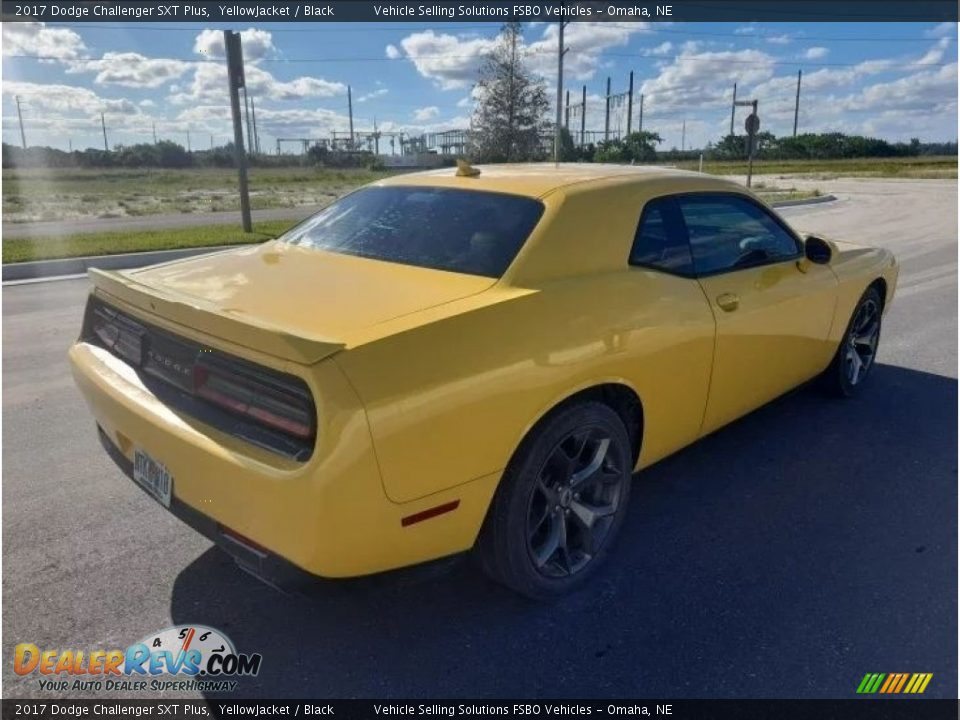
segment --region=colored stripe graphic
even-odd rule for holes
[[[876,693],[885,694],[923,694],[933,677],[933,673],[866,673],[855,691],[859,694],[872,694]]]
[[[901,673],[899,681],[897,684],[896,688],[891,691],[895,693],[900,693],[908,678],[908,673]]]
[[[890,688],[899,680],[899,675],[895,673],[888,675],[886,680],[881,687],[879,692],[883,694],[890,692]]]
[[[866,694],[871,694],[877,692],[882,682],[886,678],[886,673],[868,673],[861,682],[861,683],[857,690],[857,693]]]

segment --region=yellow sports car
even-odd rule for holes
[[[474,549],[490,575],[531,597],[557,596],[584,582],[607,555],[627,511],[632,474],[817,375],[841,396],[857,393],[874,365],[882,318],[893,296],[898,268],[890,252],[798,234],[747,189],[722,179],[669,169],[595,165],[516,165],[461,167],[399,176],[357,189],[272,242],[126,272],[90,271],[93,283],[80,339],[69,351],[73,374],[95,417],[101,441],[120,466],[158,502],[227,549],[243,567],[279,585],[307,576],[342,577],[373,573]]]

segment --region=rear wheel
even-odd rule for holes
[[[521,446],[504,475],[481,532],[477,549],[485,569],[494,579],[529,597],[546,598],[562,595],[585,583],[605,558],[622,524],[629,498],[633,456],[630,440],[621,418],[606,405],[596,402],[585,402],[562,409],[539,425]]]
[[[828,390],[840,396],[849,397],[856,395],[866,380],[874,364],[880,337],[882,318],[882,299],[879,292],[874,286],[865,292],[855,309],[833,361],[823,375],[823,381]]]

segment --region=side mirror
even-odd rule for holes
[[[814,235],[808,235],[805,240],[804,246],[805,250],[805,256],[811,263],[824,265],[829,264],[832,258],[832,250],[830,245],[824,240]]]

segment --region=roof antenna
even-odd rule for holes
[[[458,177],[475,177],[480,175],[481,173],[480,169],[471,166],[467,160],[463,159],[456,159],[457,168],[456,175]]]

